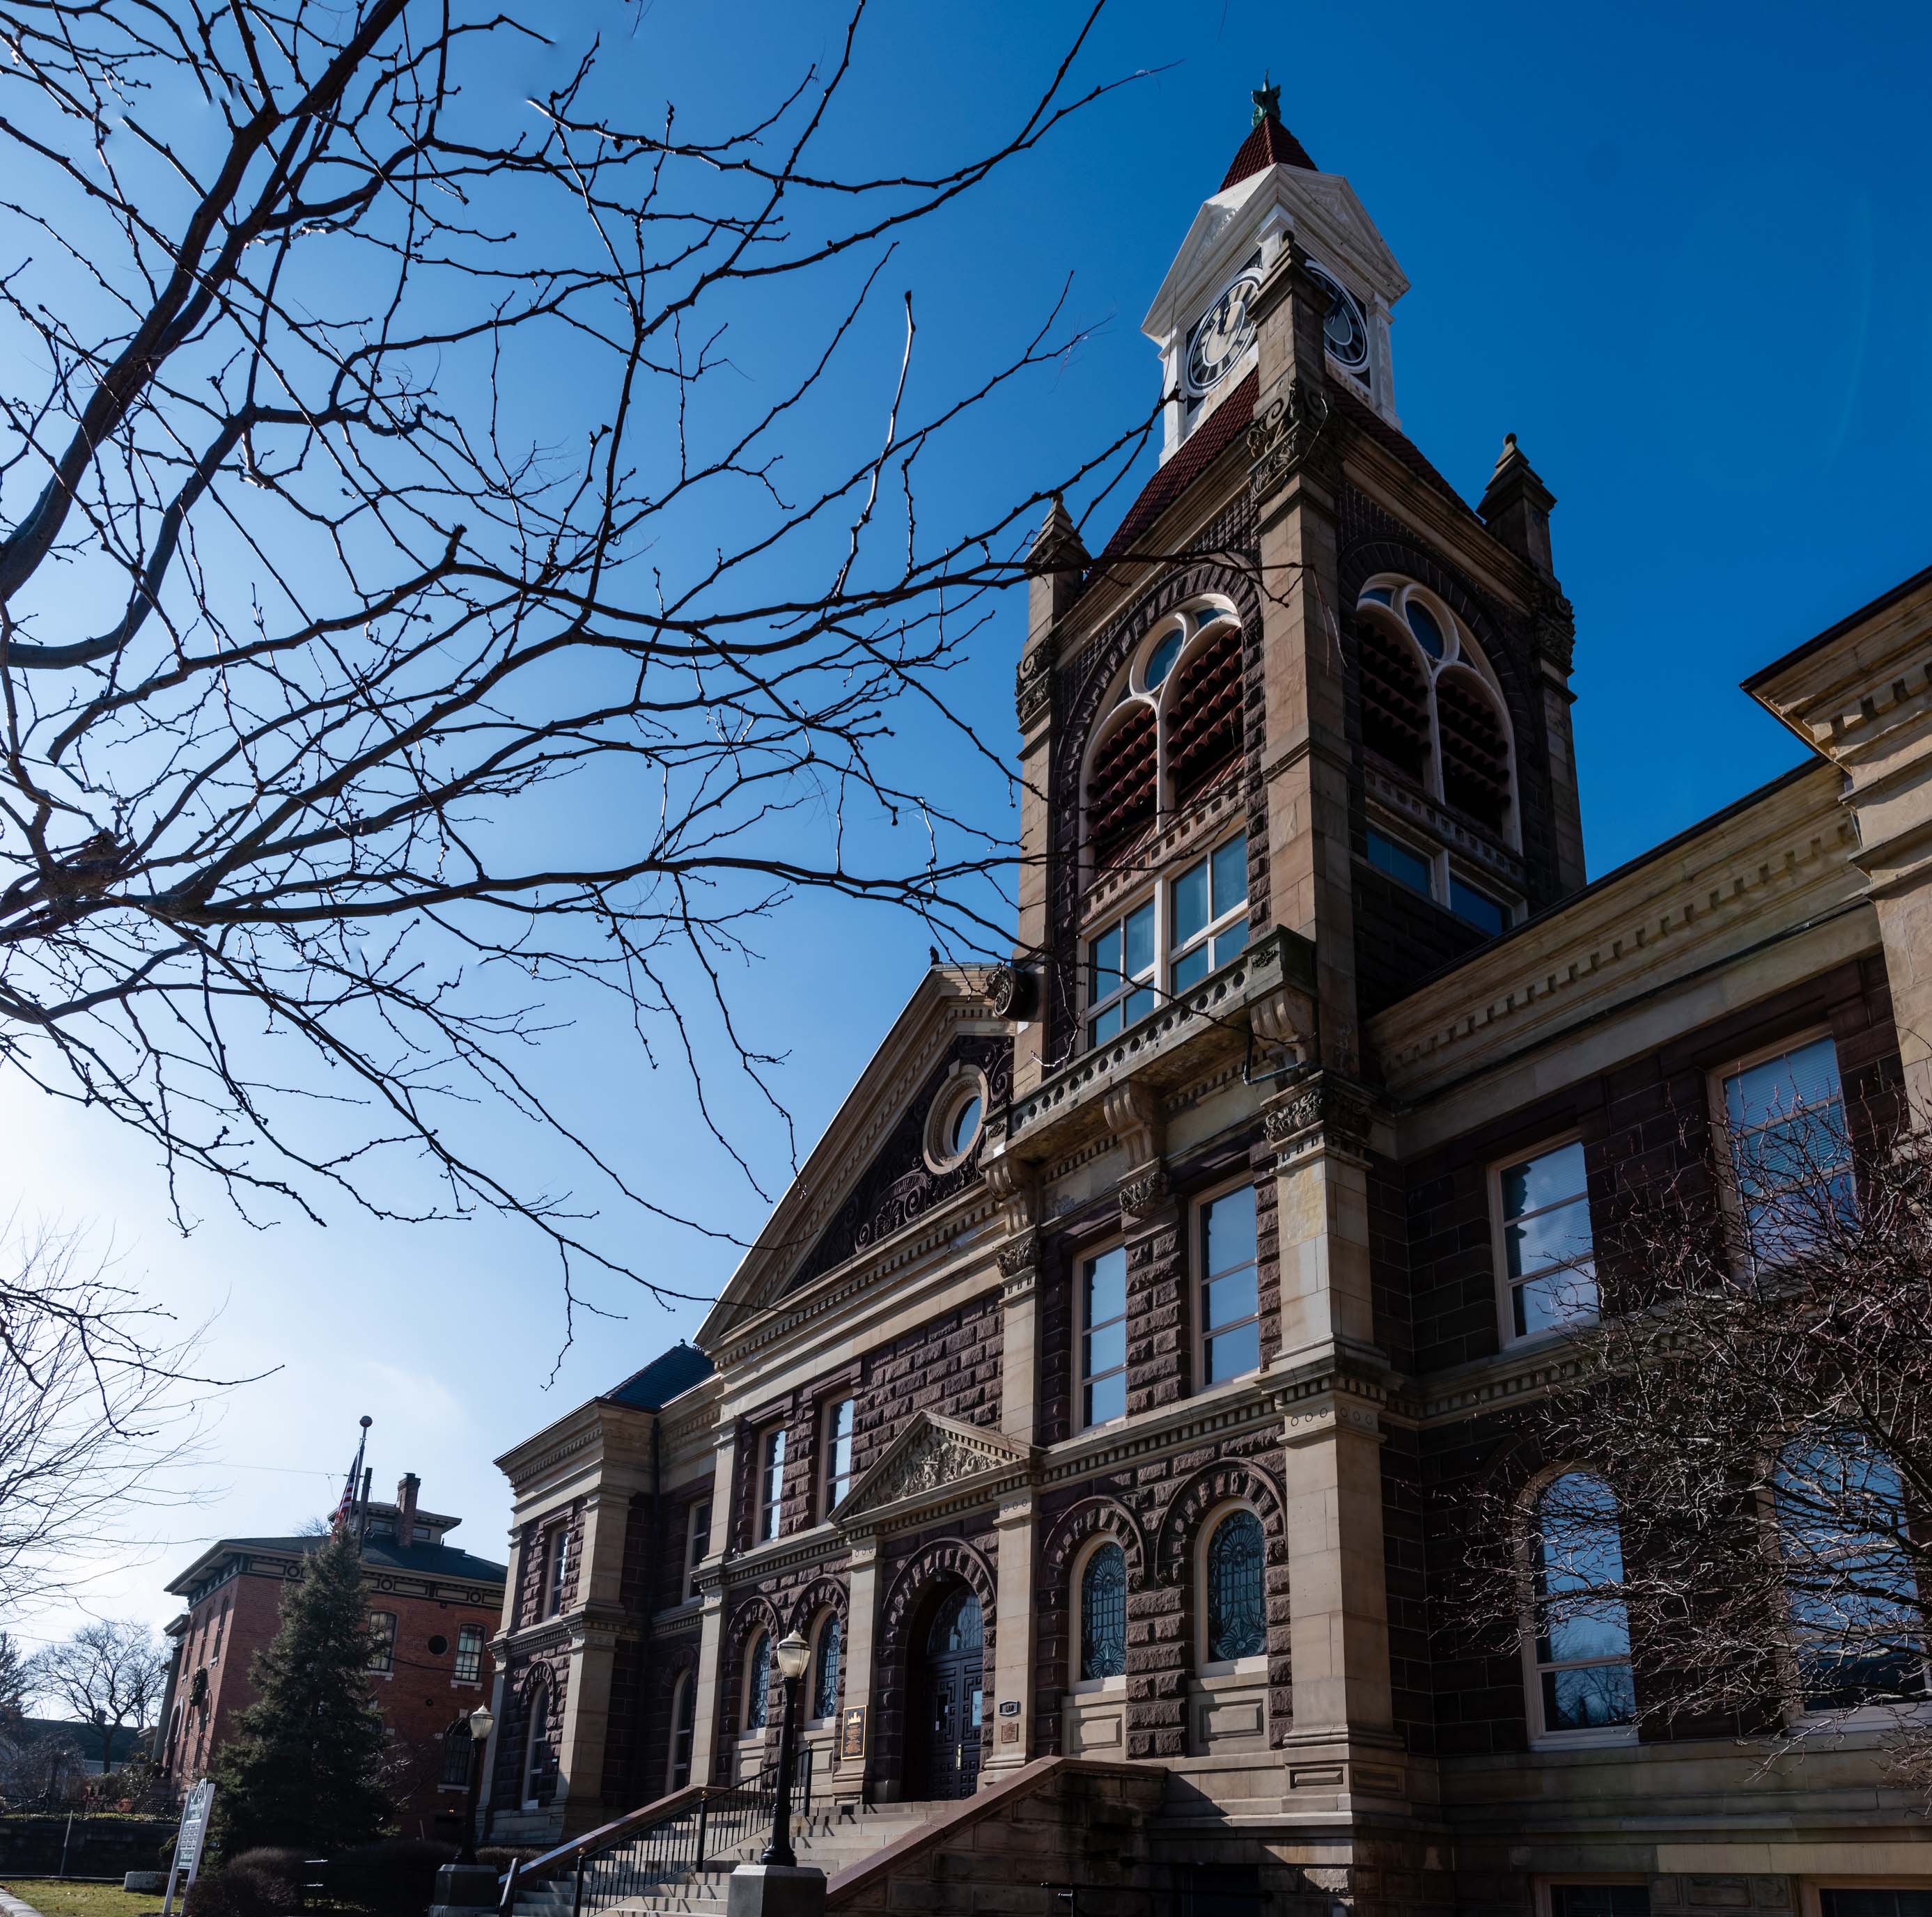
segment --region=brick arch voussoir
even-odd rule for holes
[[[991,1567],[977,1549],[962,1540],[945,1540],[929,1545],[914,1554],[896,1575],[884,1608],[882,1636],[889,1655],[902,1660],[909,1649],[906,1634],[920,1603],[935,1584],[955,1577],[966,1583],[981,1604],[982,1630],[990,1648],[996,1622],[996,1586]]]
[[[1126,1562],[1130,1591],[1144,1588],[1148,1581],[1150,1560],[1145,1537],[1132,1511],[1114,1498],[1097,1496],[1081,1502],[1062,1514],[1048,1534],[1042,1552],[1041,1597],[1064,1594],[1073,1559],[1095,1536],[1105,1534],[1120,1544]]]
[[[1520,740],[1531,721],[1528,688],[1522,682],[1513,651],[1490,607],[1425,547],[1378,531],[1348,546],[1338,557],[1338,575],[1342,604],[1352,610],[1358,600],[1363,584],[1377,573],[1396,572],[1412,578],[1441,598],[1472,632],[1496,678],[1508,706],[1511,727]]]
[[[1160,1527],[1156,1566],[1160,1579],[1168,1584],[1185,1584],[1190,1557],[1203,1522],[1211,1511],[1226,1503],[1236,1500],[1252,1504],[1260,1516],[1272,1558],[1286,1544],[1285,1500],[1278,1480],[1262,1466],[1245,1460],[1226,1460],[1202,1468],[1183,1483],[1170,1502]]]
[[[1252,574],[1220,561],[1203,561],[1164,575],[1120,616],[1082,659],[1082,676],[1067,706],[1066,748],[1059,758],[1061,766],[1076,769],[1068,776],[1075,777],[1105,693],[1150,626],[1176,606],[1199,596],[1214,593],[1232,600],[1249,644],[1259,642],[1260,602]]]
[[[848,1593],[844,1584],[829,1576],[816,1578],[798,1594],[791,1607],[789,1626],[803,1634],[821,1611],[830,1610],[838,1617],[843,1630],[848,1621]]]

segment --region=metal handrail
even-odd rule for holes
[[[572,1917],[580,1917],[697,1873],[768,1831],[777,1805],[777,1765],[772,1762],[748,1780],[733,1784],[687,1789],[557,1846],[528,1862],[514,1863],[502,1879],[499,1911],[512,1912],[519,1891],[533,1880],[554,1880],[568,1869],[571,1875]],[[810,1747],[800,1754],[800,1816],[810,1816],[812,1777]]]

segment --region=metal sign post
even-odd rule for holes
[[[161,1917],[171,1917],[176,1889],[179,1886],[185,1903],[186,1893],[194,1881],[208,1829],[215,1786],[212,1778],[203,1778],[194,1786],[184,1802]],[[181,1877],[185,1870],[185,1883]]]

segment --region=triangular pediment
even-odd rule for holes
[[[945,1117],[934,1107],[970,1078],[982,1099],[982,1117],[1000,1110],[1010,1092],[1013,1026],[993,1009],[986,968],[938,966],[928,971],[776,1208],[696,1337],[699,1346],[715,1355],[722,1344],[815,1280],[920,1224],[980,1181],[979,1152],[954,1162],[933,1158],[927,1120]]]
[[[997,1431],[922,1411],[859,1480],[832,1514],[832,1522],[842,1527],[875,1521],[883,1514],[950,1498],[971,1480],[986,1477],[990,1492],[994,1480],[1028,1474],[1034,1462],[1033,1450]]]

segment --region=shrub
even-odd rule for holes
[[[283,1917],[289,1908],[277,1880],[258,1870],[231,1865],[219,1870],[198,1875],[184,1904],[184,1917]]]
[[[232,1860],[229,1868],[249,1870],[264,1879],[273,1887],[280,1901],[278,1907],[284,1912],[299,1910],[304,1900],[304,1887],[312,1876],[304,1853],[298,1850],[262,1846],[241,1853]]]
[[[456,1856],[456,1846],[439,1840],[396,1837],[354,1847],[333,1858],[324,1878],[331,1896],[382,1916],[416,1917],[433,1900],[436,1871]]]

